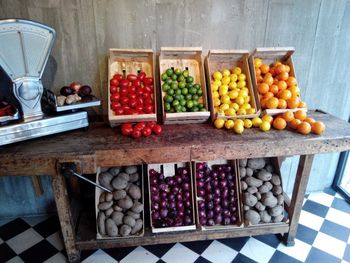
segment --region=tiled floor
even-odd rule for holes
[[[280,242],[276,235],[269,235],[252,237],[207,241],[133,247],[122,249],[112,249],[89,251],[83,251],[81,255],[82,262],[87,263],[95,262],[100,263],[129,262],[135,263],[140,262],[144,263],[161,262],[177,263],[198,262],[276,262],[280,263],[297,262],[313,262],[317,263],[350,262],[350,205],[331,189],[320,193],[312,193],[305,198],[296,240],[294,247],[286,247]],[[18,218],[14,220],[0,220],[0,262],[53,262],[57,263],[66,262],[65,253],[60,234],[57,216],[45,217]]]

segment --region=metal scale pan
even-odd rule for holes
[[[4,88],[1,84],[0,94],[10,92],[16,99],[20,106],[21,121],[0,126],[0,145],[3,145],[42,136],[85,127],[88,126],[87,112],[77,112],[52,116],[45,115],[42,110],[41,105],[41,99],[43,92],[43,87],[41,78],[53,45],[55,37],[55,30],[49,27],[36,22],[18,19],[10,19],[8,20],[0,20],[0,67],[2,68],[0,74],[6,74],[12,83]]]

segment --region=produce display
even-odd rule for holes
[[[207,111],[204,106],[202,97],[203,91],[201,85],[197,83],[194,83],[194,78],[190,74],[188,70],[182,70],[177,67],[174,71],[172,68],[168,68],[166,71],[161,74],[162,86],[162,90],[164,94],[165,94],[163,98],[164,102],[164,106],[165,112],[169,113],[180,112],[190,112]]]
[[[247,72],[243,73],[241,67],[235,67],[232,71],[225,69],[221,71],[217,71],[212,74],[212,78],[211,83],[214,111],[220,115],[227,116],[233,116],[250,114],[254,114],[256,110],[251,104],[251,97],[254,94],[250,94],[248,89],[246,85],[246,74],[250,74]]]
[[[239,207],[238,195],[235,177],[234,167],[230,165],[213,165],[212,169],[205,163],[196,163],[196,176],[197,198],[198,212],[199,224],[203,226],[226,225],[234,225],[238,223],[239,219],[238,213]]]
[[[150,203],[152,225],[156,228],[187,226],[194,224],[193,217],[194,213],[193,208],[191,188],[191,175],[189,169],[185,167],[178,167],[174,176],[165,177],[163,174],[158,172],[153,169],[149,169],[149,181],[151,205]]]
[[[16,111],[14,107],[5,100],[5,98],[1,97],[0,98],[0,117],[6,116],[10,116],[14,114],[15,114]]]
[[[136,139],[137,138],[142,137],[140,136],[146,137],[150,136],[152,133],[157,135],[161,134],[162,130],[161,126],[153,122],[147,122],[149,123],[143,122],[141,122],[134,125],[131,123],[125,123],[121,125],[121,131],[122,135],[127,136],[131,136]]]
[[[125,115],[144,114],[148,114],[155,113],[154,93],[153,82],[154,84],[153,77],[148,77],[145,72],[142,71],[137,74],[128,74],[125,78],[122,74],[116,73],[110,81],[110,106],[115,115]]]
[[[103,237],[107,236],[112,237],[138,235],[142,232],[143,226],[143,218],[142,214],[144,207],[142,202],[141,175],[137,166],[129,166],[125,167],[112,167],[108,169],[108,171],[100,173],[98,178],[99,184],[112,191],[112,193],[102,192],[99,198],[97,217],[97,221],[98,231]]]
[[[86,85],[82,85],[81,83],[77,82],[72,82],[69,86],[65,86],[60,89],[60,93],[61,95],[56,97],[57,105],[59,106],[68,105],[79,102],[80,101],[89,101],[93,98],[91,94],[92,90],[90,86]]]
[[[248,224],[252,224],[253,225],[261,223],[277,223],[282,221],[284,217],[283,213],[284,209],[283,205],[284,203],[283,191],[280,176],[276,174],[274,168],[269,159],[258,158],[256,159],[243,159],[239,160],[239,171],[241,179],[241,188],[243,196],[243,203],[244,217]]]

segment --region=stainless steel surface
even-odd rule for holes
[[[0,145],[4,145],[30,139],[44,136],[76,129],[83,128],[88,126],[88,118],[86,112],[78,112],[74,113],[66,114],[59,116],[52,117],[46,116],[37,120],[33,120],[29,122],[22,122],[17,124],[7,125],[3,127],[0,126]]]
[[[97,187],[101,189],[110,193],[111,193],[113,192],[108,189],[88,179],[77,173],[72,170],[70,170],[71,174],[72,174],[78,177],[79,178],[84,180]]]
[[[20,117],[19,113],[17,110],[16,113],[14,115],[4,116],[0,117],[0,126],[2,123],[6,123],[10,121],[18,120]]]

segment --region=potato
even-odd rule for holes
[[[122,225],[120,228],[120,232],[121,236],[122,236],[124,237],[129,235],[132,229],[131,228],[129,225]]]
[[[142,212],[144,208],[143,204],[137,201],[135,201],[133,205],[131,210],[135,213],[140,213]]]
[[[268,164],[268,166],[267,164],[265,168],[268,172],[273,173],[274,172],[274,168],[271,164]]]
[[[257,192],[254,194],[259,201],[261,198],[261,194],[258,192]]]
[[[136,182],[139,180],[139,173],[135,172],[135,173],[129,175],[129,182],[135,183]]]
[[[278,223],[282,221],[284,217],[282,213],[281,215],[279,215],[275,217],[274,216],[272,220],[273,222],[274,223]]]
[[[128,183],[128,181],[118,175],[118,176],[113,179],[111,183],[114,189],[119,190],[125,189],[127,187]]]
[[[99,199],[99,203],[102,203],[106,201],[106,196],[107,192],[102,192],[100,195]]]
[[[113,202],[114,201],[110,201],[108,202],[104,202],[99,204],[98,207],[100,210],[106,210],[110,208],[111,206],[112,208]]]
[[[255,206],[255,208],[259,211],[264,211],[266,209],[266,205],[265,207],[261,202],[258,201]]]
[[[253,210],[249,210],[245,212],[245,219],[249,221],[250,223],[254,225],[254,224],[258,224],[260,221],[260,217],[259,213]]]
[[[140,187],[137,186],[133,184],[132,183],[128,190],[128,193],[130,197],[136,200],[140,199],[141,197],[141,191]]]
[[[246,205],[243,205],[243,210],[246,211],[250,210],[250,207]]]
[[[108,170],[108,172],[114,176],[118,175],[120,171],[120,167],[110,167]]]
[[[132,206],[133,208],[133,203],[131,199],[129,198],[131,197],[126,196],[126,197],[117,201],[118,206],[121,207],[121,208],[126,210],[131,208]]]
[[[132,235],[133,233],[133,235],[137,233],[141,230],[143,226],[143,222],[142,219],[137,219],[134,227],[132,228],[131,233]]]
[[[268,211],[271,216],[277,216],[283,213],[283,208],[282,206],[278,206],[278,205],[274,207],[269,209]]]
[[[105,212],[106,217],[109,217],[114,211],[115,210],[111,207],[112,208],[107,209]]]
[[[123,220],[124,214],[122,212],[118,212],[116,211],[112,213],[111,218],[115,223],[118,226],[123,224]]]
[[[122,172],[118,174],[118,177],[123,179],[129,182],[130,176],[129,178],[129,174]]]
[[[128,216],[124,216],[123,219],[123,223],[129,225],[130,227],[134,227],[136,222],[134,218],[132,216],[126,215]]]
[[[264,184],[260,186],[259,189],[258,188],[260,194],[266,193],[270,191],[269,187],[266,185]]]
[[[118,201],[119,200],[125,198],[127,194],[125,190],[116,190],[114,191],[113,192],[113,196],[114,200]]]
[[[282,205],[284,202],[284,197],[282,194],[277,196],[277,202],[278,200],[277,204],[279,205]]]
[[[140,219],[141,216],[140,213],[136,213],[132,211],[129,210],[129,212],[128,210],[126,214],[133,217],[135,220],[138,219]]]
[[[246,176],[252,176],[254,172],[254,170],[248,167],[246,169]]]
[[[262,222],[266,223],[270,223],[271,221],[271,217],[267,211],[260,211],[259,214]]]
[[[253,177],[245,177],[244,180],[247,184],[248,186],[252,186],[259,187],[263,184],[263,181],[259,179],[257,179]]]
[[[113,194],[111,193],[107,193],[105,198],[107,202],[109,202],[113,200]]]
[[[264,186],[265,184],[269,190],[269,191],[272,190],[273,186],[270,182],[264,182]]]
[[[257,198],[253,195],[249,193],[244,193],[243,200],[243,202],[244,204],[249,206],[252,207],[257,203]]]
[[[246,175],[246,168],[242,167],[239,168],[240,178],[244,178]]]
[[[273,194],[277,196],[278,195],[282,194],[283,191],[281,186],[279,185],[274,185],[272,189]]]
[[[271,179],[271,183],[274,185],[281,185],[281,181],[279,176],[277,175],[273,175]]]
[[[106,235],[105,223],[105,219],[106,219],[105,215],[101,210],[98,214],[97,219],[98,230],[101,235]]]
[[[124,169],[126,173],[130,175],[131,174],[133,174],[137,172],[137,166],[126,166],[128,167],[124,167],[126,168]]]
[[[265,160],[262,158],[257,158],[253,159],[248,159],[248,160],[247,164],[249,168],[256,169],[261,169],[265,167]]]
[[[246,167],[247,165],[247,159],[240,159],[239,162],[239,166],[242,167]]]
[[[253,194],[257,192],[258,191],[257,187],[251,186],[252,187],[248,187],[246,191],[251,194]]]
[[[115,205],[117,204],[113,205],[114,212],[115,211],[121,212],[123,209],[117,205]]]
[[[242,190],[246,190],[248,187],[247,183],[245,181],[241,181],[241,188]]]
[[[263,169],[259,171],[257,175],[258,179],[259,179],[263,181],[269,181],[271,179],[272,175],[271,173]]]
[[[113,191],[113,188],[111,184],[112,178],[113,180],[113,175],[108,172],[101,172],[99,175],[98,182],[99,180],[100,185],[101,185],[109,190]]]
[[[263,194],[261,199],[261,203],[266,206],[272,208],[276,206],[277,204],[277,198],[273,196],[271,192]]]
[[[118,235],[118,228],[115,223],[112,219],[107,219],[106,222],[106,231],[108,235],[109,236],[114,237]]]

